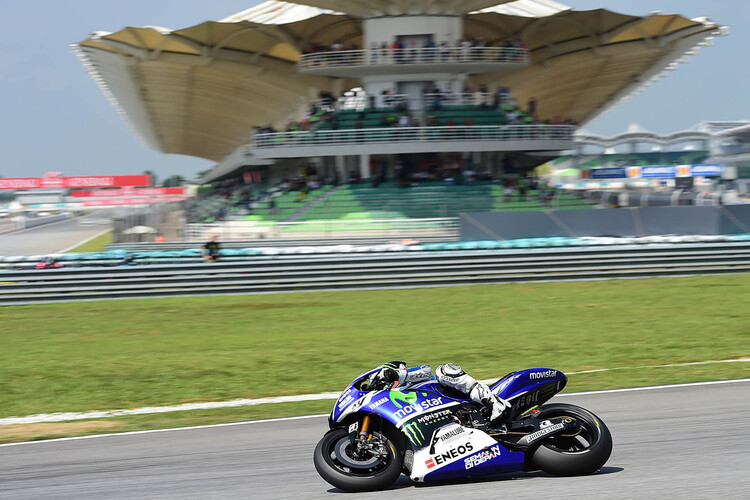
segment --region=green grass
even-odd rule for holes
[[[112,231],[108,231],[68,251],[68,253],[98,252],[102,252],[106,250],[106,246],[112,242]]]
[[[750,318],[744,305],[750,295],[750,274],[725,276],[568,283],[497,285],[409,290],[316,293],[89,302],[0,308],[0,417],[64,411],[103,410],[341,390],[357,374],[387,359],[403,359],[411,363],[456,361],[477,378],[489,378],[522,368],[538,366],[574,371],[750,357]],[[574,391],[750,376],[749,362],[668,368],[631,369],[572,376],[567,390]],[[124,430],[327,412],[331,402],[311,402],[232,409],[119,418]]]

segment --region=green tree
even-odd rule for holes
[[[144,172],[143,170],[143,175],[150,175],[151,177],[151,183],[150,187],[154,187],[158,186],[158,179],[156,175],[153,171],[149,170],[145,170]]]
[[[180,175],[173,175],[164,180],[161,187],[181,187],[184,181],[184,177]]]

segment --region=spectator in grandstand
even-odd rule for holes
[[[335,96],[331,93],[327,91],[321,91],[319,94],[319,98],[323,106],[332,109],[336,100]]]
[[[526,200],[527,190],[527,186],[526,182],[522,179],[519,181],[518,192],[518,200],[520,201],[524,201]]]
[[[408,114],[404,113],[399,117],[398,122],[398,127],[409,127],[410,125],[410,118]]]
[[[441,62],[445,62],[449,60],[450,54],[450,49],[448,45],[447,41],[443,41],[439,44],[438,48],[438,52],[440,59]]]
[[[211,238],[208,242],[203,245],[203,257],[205,261],[210,262],[216,262],[219,260],[220,252],[220,244],[218,241],[218,234],[213,234]]]
[[[535,116],[536,114],[537,106],[537,102],[535,97],[531,97],[528,101],[527,106],[527,111],[530,116]]]
[[[379,60],[381,64],[387,64],[388,62],[388,45],[385,41],[380,44],[380,48],[379,55],[380,55]]]
[[[426,50],[424,55],[426,62],[432,62],[436,61],[437,47],[435,43],[434,40],[430,40],[425,46]]]
[[[370,64],[378,64],[379,50],[379,45],[378,43],[374,41],[370,43],[369,52],[369,56]]]
[[[468,39],[464,39],[459,41],[457,45],[461,47],[461,61],[466,62],[470,61],[471,49],[474,45],[472,40]]]

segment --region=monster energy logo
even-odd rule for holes
[[[405,426],[401,429],[406,435],[410,441],[413,445],[418,446],[422,444],[424,439],[424,435],[419,427],[416,422],[413,422]]]

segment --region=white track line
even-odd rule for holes
[[[92,435],[23,442],[0,444],[0,448],[5,447],[80,440],[107,437],[127,436],[156,433],[226,427],[300,420],[327,417],[329,414],[317,414],[300,416],[238,422],[219,424],[161,429]],[[700,382],[618,389],[561,394],[556,395],[555,398],[616,393],[691,387],[741,383],[750,383],[750,378],[740,379]]]
[[[66,248],[61,250],[57,252],[59,254],[66,253],[73,249],[83,245],[113,230],[110,228],[102,231],[86,239]]]
[[[40,414],[21,417],[9,417],[0,419],[0,426],[7,425],[15,425],[97,419],[134,415],[153,414],[182,411],[216,409],[238,407],[252,406],[264,404],[283,403],[322,400],[336,400],[341,393],[326,393],[273,397],[254,399],[239,399],[227,401],[196,403],[168,406],[148,407],[129,409],[106,410],[77,413],[71,412],[65,413]],[[741,362],[750,362],[750,358],[738,358],[740,359],[695,362],[661,365],[609,368],[566,373],[570,375],[629,369],[657,368]],[[484,383],[492,383],[498,378],[480,381]]]

